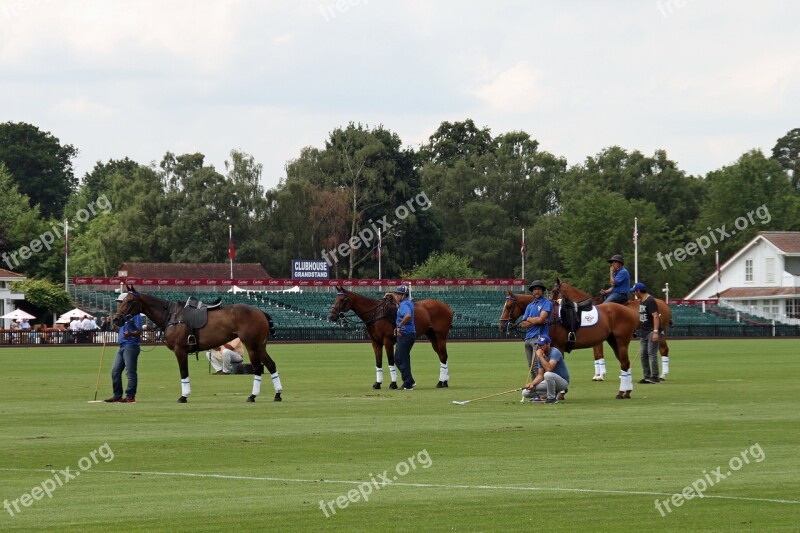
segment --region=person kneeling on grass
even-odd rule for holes
[[[562,352],[551,345],[551,340],[548,335],[540,335],[535,342],[537,348],[535,353],[538,369],[536,378],[523,389],[523,398],[531,398],[531,402],[558,403],[558,400],[563,400],[569,386],[569,374]],[[541,399],[546,393],[546,399]]]
[[[212,366],[215,371],[215,375],[232,374],[232,364],[243,363],[243,346],[241,340],[237,337],[229,342],[212,350],[207,352],[207,356]]]

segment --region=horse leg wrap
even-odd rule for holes
[[[275,373],[271,374],[271,377],[274,389],[276,393],[278,393],[282,392],[282,385],[279,376],[278,372],[276,371]]]
[[[449,380],[448,366],[447,363],[440,363],[440,372],[439,381],[444,382],[450,381]]]
[[[600,365],[599,360],[595,360],[594,363],[594,373],[593,380],[597,381],[597,379],[600,375]]]
[[[630,370],[626,371],[622,371],[620,377],[620,391],[633,391],[633,385],[632,376]]]
[[[189,377],[185,379],[181,379],[181,393],[183,397],[188,397],[191,393],[191,389]]]
[[[599,364],[599,367],[600,371],[599,376],[604,377],[606,373],[606,369],[605,362],[604,358],[602,358],[598,360]]]
[[[669,372],[669,357],[667,356],[662,356],[662,377],[666,378]]]
[[[261,382],[262,377],[257,375],[254,375],[254,379],[253,383],[252,394],[253,396],[257,396],[260,394]]]
[[[390,365],[389,368],[391,382],[396,383],[397,379],[397,373],[396,368],[394,365]]]
[[[376,383],[380,384],[383,383],[383,369],[381,368],[376,367]]]

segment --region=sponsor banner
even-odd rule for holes
[[[88,277],[79,277],[73,278],[72,282],[76,285],[86,286],[91,285],[110,285],[117,286],[121,283],[147,287],[226,287],[235,286],[247,288],[253,290],[267,290],[271,288],[296,286],[307,287],[331,287],[335,286],[356,287],[369,287],[392,286],[403,284],[414,286],[447,287],[496,286],[525,286],[525,280],[519,279],[440,279],[420,280],[384,279],[380,280],[372,279],[279,279],[275,278],[261,279],[210,279],[188,278],[157,278],[119,277],[110,278]],[[672,300],[676,303],[698,303],[704,300]]]

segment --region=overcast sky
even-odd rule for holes
[[[459,1],[375,0],[217,1],[0,0],[0,121],[30,122],[81,151],[74,167],[80,178],[99,160],[128,157],[145,164],[160,160],[165,152],[200,152],[221,172],[232,148],[247,152],[263,165],[264,187],[273,188],[285,174],[285,163],[299,155],[302,146],[322,146],[330,131],[351,121],[387,127],[413,148],[429,138],[441,122],[471,119],[497,133],[525,130],[545,149],[575,164],[613,144],[650,154],[661,148],[689,174],[702,175],[734,161],[744,152],[757,147],[769,154],[777,139],[800,124],[800,3],[789,1],[632,0],[628,1]]]

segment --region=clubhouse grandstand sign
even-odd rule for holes
[[[293,259],[291,262],[292,279],[328,279],[330,278],[328,261],[320,260],[311,260]]]
[[[428,279],[418,280],[384,279],[380,280],[370,279],[278,279],[274,278],[258,279],[208,279],[120,277],[121,276],[107,278],[101,277],[77,277],[72,280],[75,285],[82,286],[109,286],[113,288],[118,287],[120,283],[129,284],[146,289],[150,287],[184,287],[188,288],[199,287],[231,287],[236,286],[240,288],[259,291],[268,290],[280,287],[329,287],[342,286],[350,288],[367,287],[395,286],[402,283],[414,286],[435,287],[481,287],[485,286],[503,288],[513,286],[523,287],[527,284],[524,279]]]

